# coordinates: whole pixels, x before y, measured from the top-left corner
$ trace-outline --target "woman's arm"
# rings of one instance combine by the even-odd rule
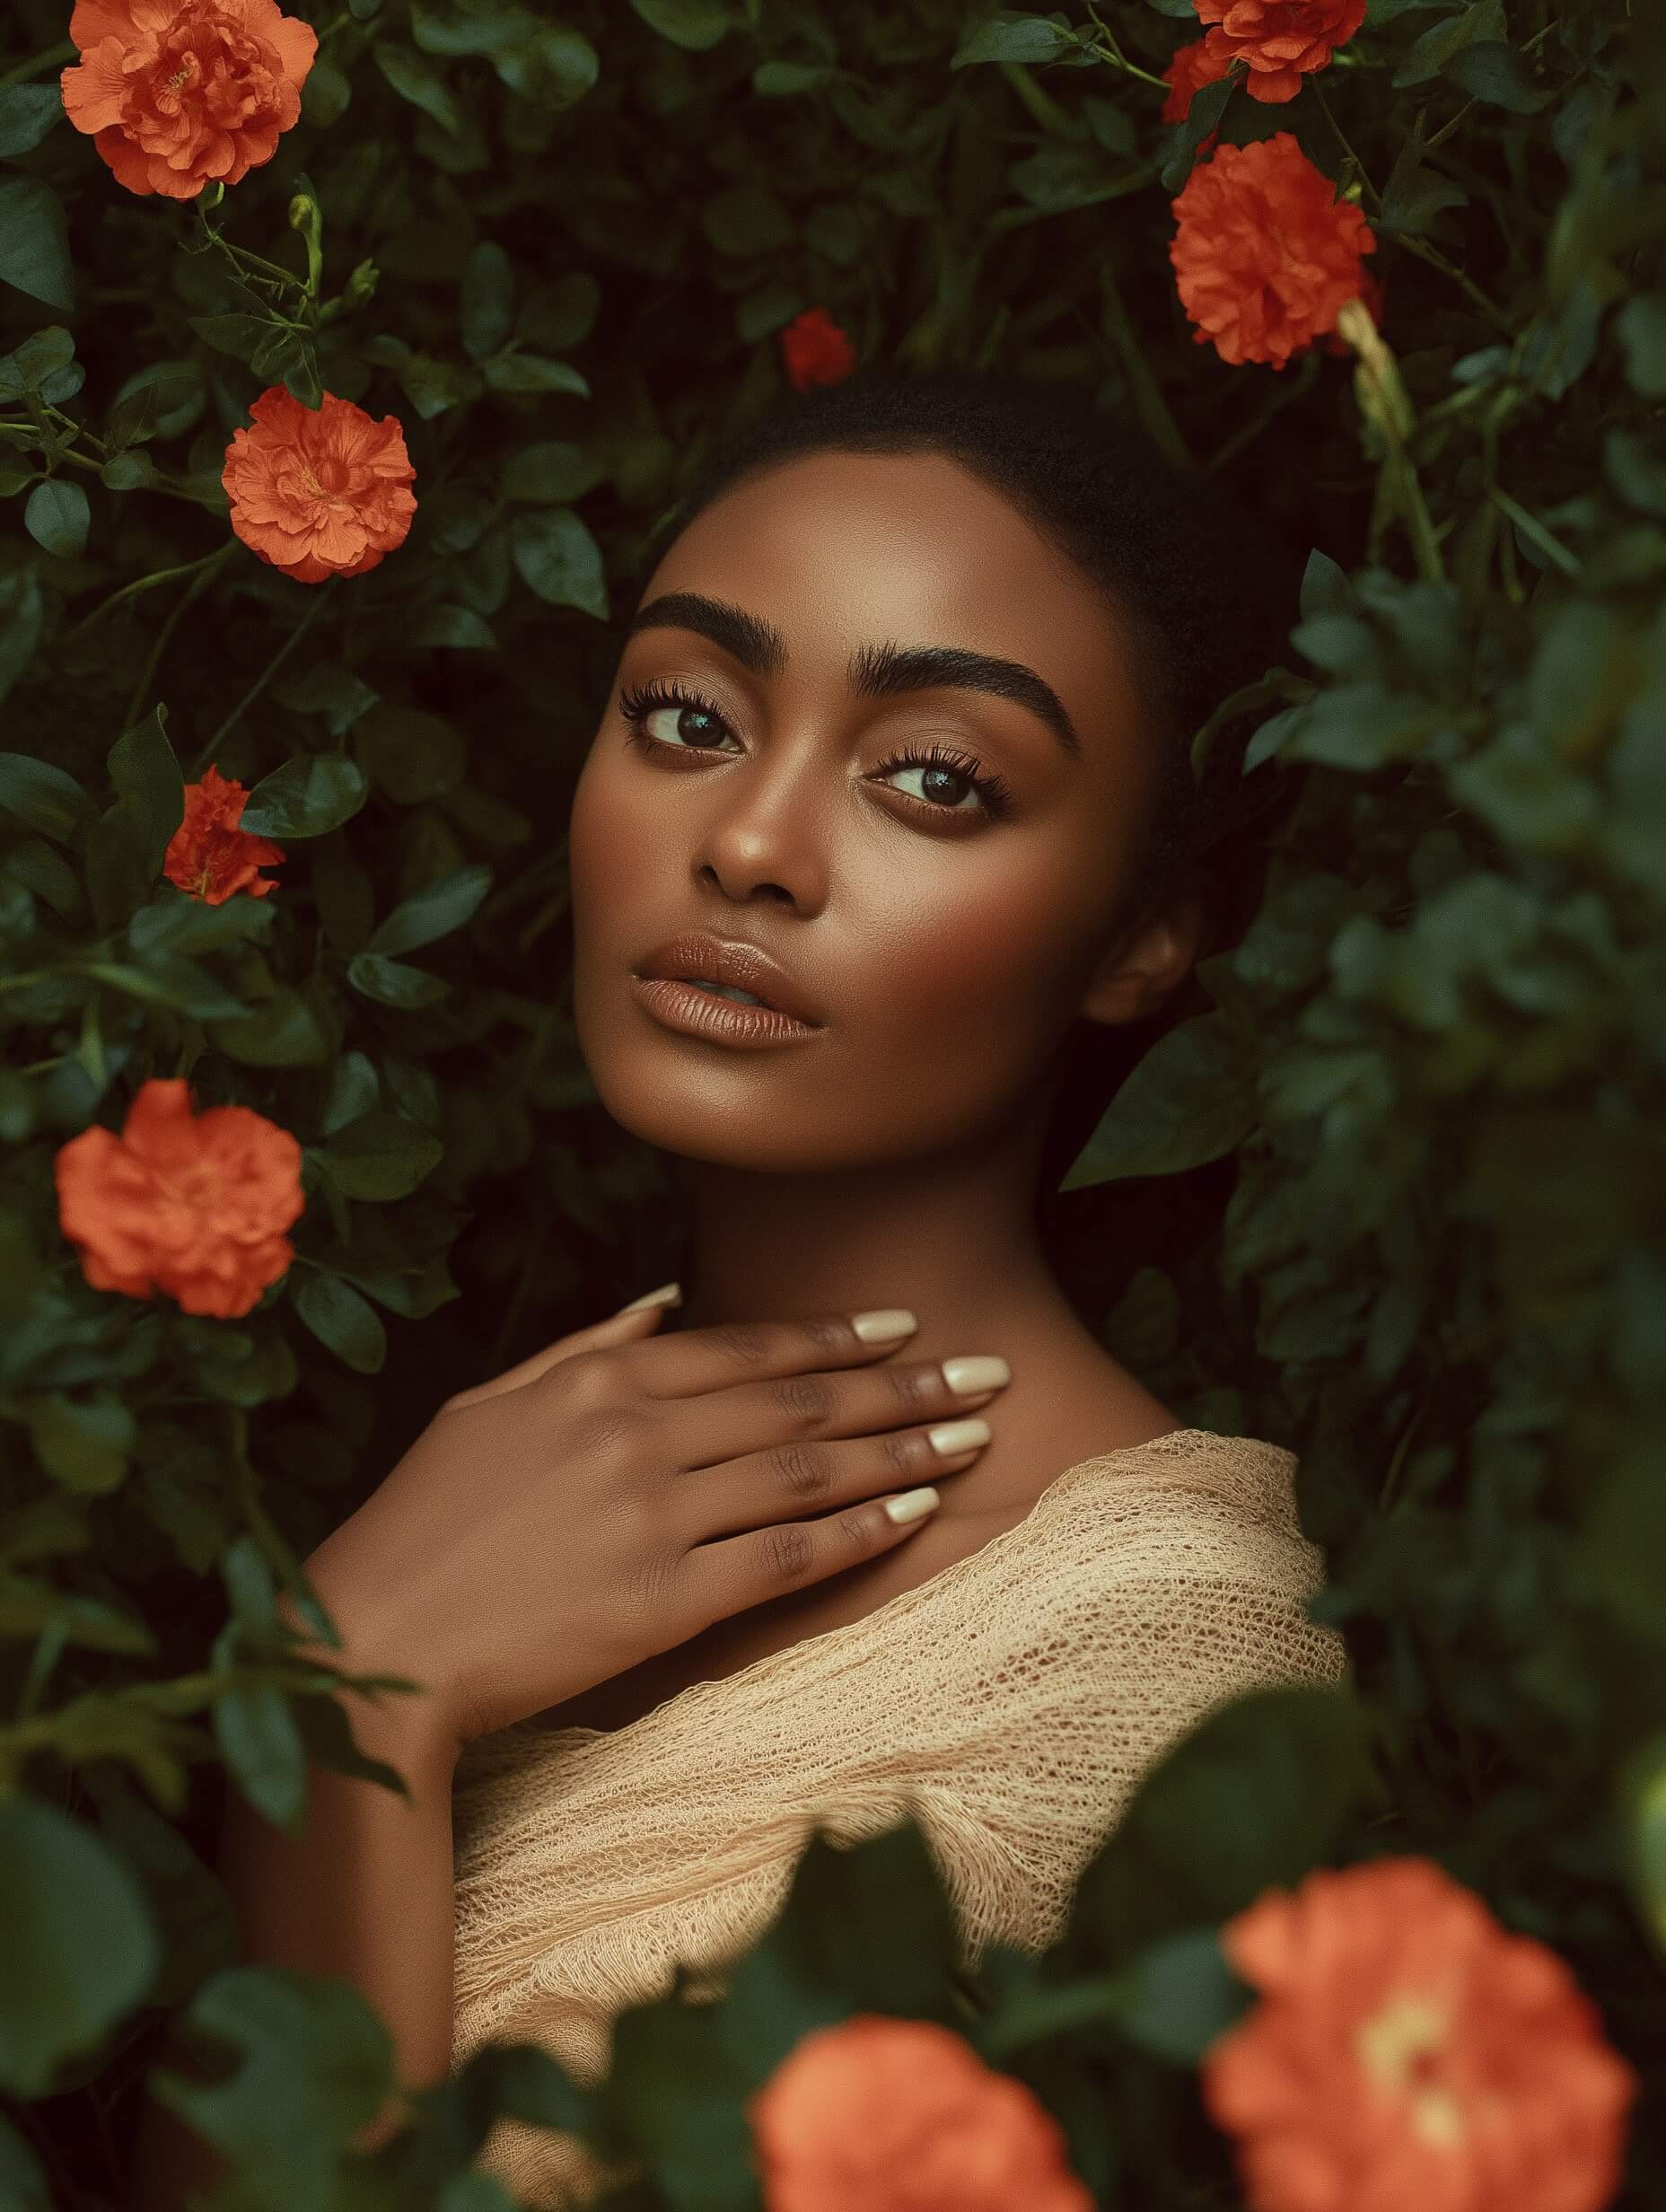
[[[229,1795],[217,1865],[236,1911],[242,1961],[338,1976],[356,1986],[395,2037],[397,2075],[402,2085],[425,2085],[445,2078],[452,2050],[453,1939],[452,1789],[458,1749],[455,1737],[431,1718],[432,1698],[389,1691],[377,1700],[343,1691],[360,1750],[403,1774],[409,1800],[378,1784],[309,1763],[305,1822],[293,1836],[272,1825],[235,1792]],[[221,2158],[178,2118],[147,2098],[141,2119],[133,2179],[135,2212],[186,2212],[192,2188],[207,2189],[224,2173]],[[350,1672],[401,1672],[419,1679],[419,1670],[357,1653],[344,1628],[345,1650],[328,1654],[330,1663]],[[362,2146],[376,2140],[385,2128],[360,2137]],[[162,2063],[189,2067],[166,2053]]]

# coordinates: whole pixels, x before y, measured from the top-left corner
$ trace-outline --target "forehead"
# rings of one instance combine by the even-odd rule
[[[729,487],[693,520],[665,553],[643,597],[685,588],[727,599],[775,623],[787,638],[790,676],[806,663],[842,671],[849,652],[864,644],[957,645],[1028,663],[1055,686],[1083,733],[1110,717],[1121,723],[1136,711],[1124,623],[1100,589],[1003,494],[945,455],[820,452],[778,463]]]

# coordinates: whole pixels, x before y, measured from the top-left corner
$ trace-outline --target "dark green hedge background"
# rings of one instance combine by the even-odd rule
[[[1221,2022],[1218,1976],[1165,1983],[1167,2010],[1013,2011],[1218,1922],[1270,1882],[1387,1852],[1425,1853],[1556,1947],[1646,2084],[1630,2130],[1626,2212],[1666,2202],[1666,31],[1657,10],[1617,0],[1388,0],[1288,106],[1235,90],[1171,127],[1160,73],[1198,34],[1186,0],[993,16],[945,0],[352,0],[339,13],[294,0],[320,31],[300,123],[213,209],[129,194],[61,116],[66,9],[20,0],[0,55],[0,2203],[120,2204],[140,2085],[166,2014],[199,1991],[238,2051],[213,2112],[239,2171],[228,2202],[286,2211],[505,2202],[463,2172],[491,2111],[570,2120],[578,2099],[553,2076],[487,2062],[376,2158],[337,2156],[365,2111],[319,2087],[365,2030],[340,1997],[262,2006],[235,1971],[224,1894],[208,1871],[224,1789],[293,1821],[308,1751],[351,1765],[329,1676],[297,1663],[272,1616],[296,1563],[385,1473],[444,1397],[677,1271],[663,1165],[608,1121],[574,1042],[566,987],[566,811],[618,651],[612,618],[650,532],[710,441],[784,383],[777,332],[825,305],[867,363],[995,364],[1086,381],[1311,549],[1302,618],[1246,765],[1275,758],[1293,779],[1254,918],[1128,1080],[1060,1200],[1060,1262],[1104,1339],[1186,1422],[1280,1441],[1299,1453],[1304,1523],[1327,1550],[1357,1698],[1252,1700],[1211,1726],[1223,1756],[1148,1786],[1142,1822],[1095,1863],[1070,1940],[1045,1962],[992,1964],[972,2012],[1066,2126],[1074,2161],[1103,2204],[1220,2208],[1240,2201],[1223,2142],[1197,2107],[1194,2059]],[[298,1258],[237,1321],[92,1291],[57,1221],[57,1149],[156,1075],[292,1129],[306,1149]],[[1285,368],[1230,367],[1192,338],[1167,257],[1171,204],[1212,122],[1229,144],[1288,130],[1368,217],[1390,385],[1311,348]],[[219,482],[225,448],[270,382],[404,423],[419,507],[408,541],[377,569],[318,587],[281,576],[231,537]],[[730,2000],[750,2021],[700,2100],[657,2094],[711,2029],[669,1998],[634,2043],[609,2110],[646,2177],[619,2203],[706,2208],[757,2202],[735,2115],[802,2022],[762,1997],[766,1974]],[[842,1915],[847,1958],[820,2002],[900,2011],[934,1968],[933,1889],[906,1840],[853,1856],[814,1852],[778,1940]],[[208,908],[162,881],[156,807],[210,760],[252,788],[292,762],[329,762],[265,792],[261,826],[286,846],[279,890]],[[287,346],[214,319],[265,314],[295,295],[245,257],[305,276],[288,216],[307,190],[321,211],[322,295],[338,303]],[[379,965],[372,938],[402,902],[427,893],[454,926]]]

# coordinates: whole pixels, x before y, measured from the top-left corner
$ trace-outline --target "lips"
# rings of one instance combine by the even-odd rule
[[[795,982],[771,957],[754,945],[697,932],[663,942],[646,956],[636,971],[644,979],[664,979],[725,985],[747,992],[768,1008],[820,1027],[820,1015],[800,991]]]

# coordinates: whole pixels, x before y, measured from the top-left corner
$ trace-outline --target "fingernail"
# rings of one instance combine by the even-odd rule
[[[934,1488],[925,1486],[897,1496],[886,1501],[885,1513],[894,1523],[907,1523],[921,1518],[934,1509],[940,1502],[940,1495]]]
[[[680,1281],[671,1281],[630,1302],[619,1311],[629,1312],[658,1304],[670,1304],[680,1303],[682,1294]]]
[[[852,1325],[860,1339],[870,1344],[901,1339],[914,1331],[918,1324],[913,1312],[905,1309],[874,1309],[852,1315]]]
[[[951,1390],[959,1394],[973,1394],[1006,1384],[1011,1379],[1010,1367],[1004,1359],[997,1356],[968,1356],[951,1358],[942,1363],[942,1371]]]
[[[932,1426],[927,1433],[934,1450],[941,1456],[951,1456],[989,1442],[991,1434],[989,1424],[981,1418],[974,1418],[943,1423]]]

